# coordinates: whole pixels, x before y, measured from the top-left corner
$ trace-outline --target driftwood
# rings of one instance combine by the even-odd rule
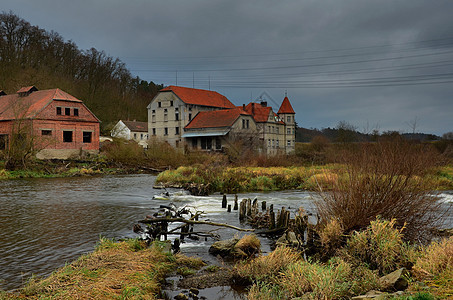
[[[139,221],[140,223],[145,224],[150,224],[162,222],[166,222],[170,223],[175,222],[182,222],[188,224],[201,224],[214,226],[225,227],[233,229],[239,231],[252,232],[256,230],[254,229],[245,229],[234,226],[228,224],[220,223],[205,221],[199,221],[187,219],[180,217],[176,217],[178,218],[160,218],[146,219]]]

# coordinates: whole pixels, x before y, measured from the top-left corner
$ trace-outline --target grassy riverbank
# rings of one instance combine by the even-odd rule
[[[333,256],[327,261],[304,259],[301,252],[287,247],[279,247],[268,255],[239,261],[230,269],[229,274],[221,275],[233,278],[236,284],[247,285],[247,299],[291,299],[304,296],[308,299],[345,299],[374,290],[387,291],[386,299],[412,300],[417,299],[448,299],[453,296],[453,237],[447,238],[424,247],[417,247],[403,241],[404,230],[394,228],[394,221],[377,220],[372,222],[368,228],[349,236],[343,246],[339,247]],[[198,258],[191,258],[181,255],[174,255],[166,250],[168,244],[161,242],[155,242],[148,248],[144,242],[134,239],[118,242],[112,240],[101,238],[94,252],[83,256],[71,263],[57,270],[46,279],[33,278],[22,288],[14,292],[0,292],[0,299],[162,299],[161,290],[164,278],[172,274],[179,274],[185,277],[194,274],[205,264]],[[380,277],[404,266],[410,270],[403,278],[408,284],[408,289],[396,296]],[[330,240],[323,238],[323,247],[327,247]],[[218,267],[206,268],[215,271]]]
[[[179,270],[191,270],[199,268],[205,264],[198,258],[189,258],[182,255],[174,255],[166,250],[166,243],[155,242],[148,248],[144,242],[134,239],[121,242],[116,242],[102,237],[94,252],[83,256],[71,263],[57,270],[46,279],[32,278],[25,286],[17,292],[11,293],[4,292],[0,293],[0,299],[134,299],[160,299],[161,285],[166,275]]]
[[[237,193],[242,192],[299,189],[317,191],[319,183],[328,188],[334,181],[345,179],[346,166],[338,164],[329,164],[324,166],[294,167],[211,167],[202,165],[186,167],[180,167],[174,170],[168,170],[159,174],[156,180],[156,184],[161,184],[168,187],[175,186],[187,186],[193,184],[203,185],[208,186],[209,192]],[[437,190],[449,190],[453,189],[453,166],[438,167],[433,169],[422,178],[414,177],[418,180],[423,180],[430,186]]]

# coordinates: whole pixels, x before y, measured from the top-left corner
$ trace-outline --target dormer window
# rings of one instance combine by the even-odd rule
[[[79,116],[79,109],[78,108],[74,108],[74,112],[73,110],[74,114],[74,116]]]
[[[58,115],[62,115],[62,107],[56,107],[56,114]]]

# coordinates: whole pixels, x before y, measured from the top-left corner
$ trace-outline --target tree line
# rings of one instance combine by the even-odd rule
[[[53,31],[49,32],[31,24],[11,12],[2,12],[0,16],[0,89],[10,93],[15,93],[20,87],[34,85],[39,89],[59,88],[82,100],[102,122],[101,128],[106,129],[119,119],[134,119],[142,121],[147,121],[147,112],[146,107],[163,85],[133,77],[126,65],[117,58],[110,57],[104,52],[93,48],[86,50],[80,50],[72,40],[66,41],[57,33]]]

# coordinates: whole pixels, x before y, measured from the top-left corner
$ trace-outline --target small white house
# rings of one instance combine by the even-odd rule
[[[148,122],[128,121],[119,120],[117,124],[113,128],[111,131],[111,137],[122,138],[128,140],[134,140],[143,147],[147,149],[148,143]]]

